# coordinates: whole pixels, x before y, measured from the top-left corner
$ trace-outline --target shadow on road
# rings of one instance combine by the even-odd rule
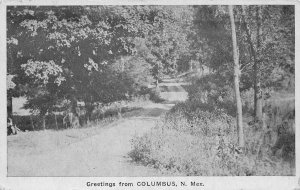
[[[170,108],[167,106],[164,108],[143,108],[134,110],[130,112],[124,114],[124,117],[158,117],[167,112]]]
[[[163,92],[181,92],[182,90],[177,86],[167,86],[164,85],[160,86],[160,91]]]

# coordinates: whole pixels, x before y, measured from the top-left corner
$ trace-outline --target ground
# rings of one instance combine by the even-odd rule
[[[122,176],[160,176],[169,175],[152,168],[137,164],[131,161],[128,154],[132,149],[130,140],[136,135],[141,135],[150,130],[155,125],[159,118],[173,106],[175,101],[184,101],[187,97],[187,93],[182,87],[183,83],[179,83],[173,80],[166,80],[160,84],[161,88],[161,96],[167,101],[160,103],[149,103],[140,108],[125,114],[123,118],[105,126],[61,131],[52,131],[30,132],[8,137],[8,176],[103,176],[111,177]]]

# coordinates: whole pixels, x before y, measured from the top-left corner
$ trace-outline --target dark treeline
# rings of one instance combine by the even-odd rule
[[[167,75],[173,75],[188,72],[193,73],[207,69],[209,74],[202,78],[199,73],[192,80],[193,87],[189,92],[189,99],[202,99],[203,92],[208,92],[209,100],[212,105],[225,104],[225,98],[231,99],[231,103],[224,106],[235,116],[237,98],[234,94],[234,89],[241,94],[241,102],[248,105],[248,110],[258,121],[263,120],[264,99],[270,98],[271,91],[289,91],[294,93],[294,49],[295,45],[294,6],[281,6],[265,5],[263,6],[234,6],[232,14],[232,24],[227,6],[11,6],[7,7],[7,74],[8,116],[12,116],[11,103],[12,97],[25,96],[28,100],[25,106],[44,120],[46,115],[55,112],[73,113],[78,115],[77,101],[84,102],[84,113],[86,121],[90,120],[93,111],[101,105],[129,99],[148,93],[147,85],[152,83],[158,86],[161,79]],[[235,33],[236,43],[237,61],[234,65],[232,34]],[[246,95],[250,96],[251,102],[243,97]],[[234,84],[240,84],[237,89]],[[234,24],[235,30],[231,30]]]

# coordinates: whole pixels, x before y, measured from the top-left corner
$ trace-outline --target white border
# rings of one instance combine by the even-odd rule
[[[296,177],[261,177],[257,176],[247,177],[158,177],[6,177],[7,173],[7,155],[6,148],[7,144],[6,137],[6,53],[6,6],[9,5],[121,5],[155,4],[164,5],[198,5],[231,4],[238,5],[242,4],[251,5],[258,4],[295,5],[296,48],[295,52],[299,52],[299,41],[300,39],[299,26],[300,1],[286,0],[270,0],[266,1],[256,0],[235,0],[237,1],[230,0],[226,1],[214,0],[203,0],[201,1],[193,0],[126,0],[122,1],[118,0],[84,0],[66,0],[62,1],[54,0],[45,0],[41,1],[35,0],[0,0],[0,50],[0,80],[1,92],[0,96],[2,101],[0,101],[0,178],[0,188],[20,190],[25,189],[54,190],[79,189],[77,190],[88,189],[162,189],[166,190],[171,189],[218,189],[222,190],[245,189],[253,190],[266,189],[291,190],[296,188],[300,188],[300,150],[299,152],[300,145],[299,114],[300,103],[298,99],[300,91],[297,86],[300,82],[298,74],[300,74],[300,67],[296,64],[296,89],[295,93],[296,99],[295,103],[296,109],[296,164]],[[117,183],[121,181],[124,182],[132,182],[136,184],[137,181],[158,181],[156,180],[177,181],[186,181],[184,182],[194,181],[203,182],[206,187],[147,187],[139,187],[123,188],[118,186],[113,188],[105,187],[87,187],[85,182],[113,182]],[[296,54],[295,63],[299,62],[299,55]]]

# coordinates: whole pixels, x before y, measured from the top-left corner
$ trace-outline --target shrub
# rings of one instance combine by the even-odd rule
[[[225,113],[221,110],[216,109],[210,112],[212,108],[206,104],[203,105],[204,111],[198,107],[194,111],[192,106],[188,103],[186,104],[180,104],[176,106],[168,113],[164,119],[165,121],[165,128],[173,128],[180,131],[187,132],[195,135],[200,134],[207,136],[217,135],[221,135],[230,133],[231,131],[235,129],[234,119],[230,116]],[[190,109],[186,108],[189,107]]]
[[[236,142],[235,135],[219,136],[202,136],[198,134],[197,136],[173,129],[166,129],[161,126],[154,129],[150,132],[141,137],[135,137],[132,142],[133,146],[133,151],[129,154],[136,162],[140,162],[144,164],[161,170],[184,175],[218,176],[269,175],[293,175],[289,164],[280,160],[281,159],[276,160],[265,157],[257,156],[258,154],[248,152],[247,154],[237,154],[235,146]]]
[[[153,101],[151,102],[159,103],[165,101],[165,100],[161,98],[159,89],[157,88],[153,88],[155,89],[149,89],[149,100]]]
[[[284,132],[288,132],[295,133],[295,100],[283,101],[280,99],[275,98],[267,101],[266,101],[264,110],[266,114],[266,119],[267,125],[271,127],[271,128],[275,128],[278,130],[283,128]]]
[[[195,107],[191,100],[185,103],[181,103],[175,106],[150,132],[140,137],[136,137],[132,140],[133,150],[130,154],[131,158],[136,161],[162,170],[183,175],[229,176],[254,175],[294,175],[294,167],[291,159],[287,161],[281,156],[273,156],[272,148],[276,140],[276,135],[271,135],[272,131],[245,125],[244,128],[246,136],[245,137],[246,145],[243,153],[241,154],[236,146],[237,142],[237,133],[235,129],[235,120],[229,115],[218,109],[214,109],[207,104],[201,103],[203,110]],[[270,135],[273,139],[267,139]]]
[[[195,168],[199,165],[207,166],[212,165],[206,162],[211,162],[209,158],[204,158],[201,161],[205,160],[205,162],[199,162],[199,156],[204,157],[208,156],[200,153],[202,148],[211,149],[207,144],[202,142],[207,139],[199,139],[192,135],[180,132],[173,129],[168,129],[156,128],[149,133],[142,137],[138,137],[134,138],[133,143],[134,148],[130,155],[134,160],[163,170],[170,170],[176,173],[179,172],[179,173],[183,172],[188,175],[192,175],[196,172],[204,174],[208,172],[210,168],[205,168],[201,171],[197,171]]]
[[[40,117],[36,115],[26,115],[24,116],[14,115],[13,118],[14,123],[19,129],[23,131],[42,130],[42,121]],[[54,115],[50,114],[48,115],[46,115],[46,128],[49,129],[56,129],[55,119]],[[58,126],[59,128],[63,128],[63,124],[62,119],[63,121],[63,116],[61,115],[57,115],[56,117]]]
[[[216,107],[222,109],[228,114],[232,116],[236,116],[236,110],[234,100],[234,91],[231,84],[229,82],[226,78],[226,77],[221,75],[217,73],[213,74],[207,75],[206,76],[192,80],[191,85],[186,88],[188,92],[189,96],[189,101],[194,102],[208,104],[212,107]]]
[[[243,114],[246,114],[253,115],[254,111],[254,92],[253,88],[250,88],[250,89],[242,91],[241,93],[241,97],[243,109]]]

